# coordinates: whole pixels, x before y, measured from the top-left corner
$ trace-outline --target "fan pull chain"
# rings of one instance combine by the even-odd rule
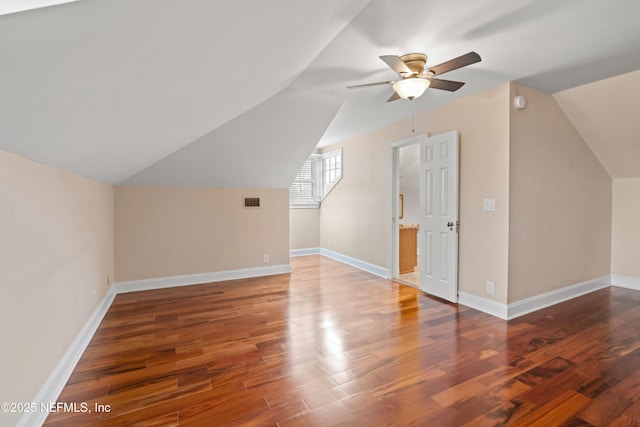
[[[415,98],[411,98],[412,119],[412,133],[415,133],[415,110],[414,105],[415,107]]]

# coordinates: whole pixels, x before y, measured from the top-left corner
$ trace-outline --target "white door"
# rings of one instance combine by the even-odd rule
[[[458,191],[459,187],[458,170],[459,144],[457,131],[453,131],[427,138],[426,142],[421,143],[420,160],[420,210],[419,252],[420,256],[420,288],[427,293],[457,303],[458,253]]]

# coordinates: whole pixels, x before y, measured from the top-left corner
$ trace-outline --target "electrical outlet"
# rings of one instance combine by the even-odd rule
[[[264,263],[269,263],[269,256],[270,255],[266,254],[264,256]]]
[[[486,292],[489,294],[493,295],[494,293],[494,282],[490,281],[487,281],[486,284]]]

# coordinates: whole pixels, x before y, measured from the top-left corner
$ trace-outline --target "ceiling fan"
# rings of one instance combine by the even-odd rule
[[[402,99],[415,99],[422,95],[426,89],[430,87],[453,92],[461,88],[466,83],[435,78],[434,77],[481,61],[481,57],[474,51],[426,69],[427,55],[420,53],[412,53],[400,56],[392,55],[385,55],[379,57],[402,78],[397,81],[388,81],[349,86],[349,89],[380,85],[393,84],[394,93],[386,102]]]

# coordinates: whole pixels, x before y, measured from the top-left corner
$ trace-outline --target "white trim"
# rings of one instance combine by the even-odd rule
[[[613,276],[606,275],[601,277],[538,295],[506,305],[498,302],[463,292],[459,292],[458,297],[458,303],[465,306],[472,308],[505,320],[510,320],[535,311],[572,299],[600,289],[609,287],[611,282],[614,286],[618,286],[613,281]],[[633,289],[640,290],[640,279],[636,279],[623,276],[618,277],[625,279],[628,286],[621,286]],[[635,283],[636,288],[632,287]]]
[[[320,254],[329,258],[336,260],[381,277],[388,279],[390,279],[389,274],[389,269],[375,265],[352,257],[333,251],[324,248],[320,248]]]
[[[312,255],[317,255],[321,253],[321,249],[318,247],[314,247],[316,248],[312,248],[292,249],[290,251],[290,257],[294,257]]]
[[[115,284],[116,290],[118,294],[138,291],[159,289],[223,281],[290,273],[291,271],[290,264],[279,265],[233,270],[196,274],[155,278],[123,282],[119,282]]]
[[[55,402],[60,394],[93,336],[111,305],[117,293],[113,285],[96,308],[82,329],[51,373],[32,401],[38,404],[45,403]],[[42,425],[50,413],[43,411],[36,411],[34,412],[26,412],[18,421],[17,426],[27,426]]]
[[[38,392],[32,401],[38,403],[42,402],[47,403],[56,401],[77,364],[115,298],[118,294],[137,291],[158,289],[228,280],[232,280],[289,273],[291,269],[289,264],[262,267],[169,277],[122,282],[115,283],[96,308],[93,313]],[[18,420],[17,426],[27,426],[42,425],[49,414],[45,412],[38,411],[26,413]]]
[[[310,204],[301,204],[291,205],[290,203],[289,209],[319,209],[320,207],[320,203],[318,202]]]
[[[466,306],[499,318],[507,321],[508,311],[508,307],[507,305],[471,294],[460,292],[458,294],[458,304]]]
[[[634,277],[616,274],[611,274],[611,285],[613,286],[620,287],[640,291],[640,278],[636,278]]]
[[[389,147],[389,190],[390,194],[389,209],[389,232],[390,240],[388,250],[388,262],[391,278],[397,278],[399,275],[399,235],[398,218],[397,213],[399,209],[398,207],[399,203],[397,199],[399,199],[399,148],[392,143]]]
[[[610,286],[610,276],[606,275],[601,277],[545,293],[529,298],[512,303],[508,305],[508,320],[557,304],[586,294],[597,290],[605,288]]]

